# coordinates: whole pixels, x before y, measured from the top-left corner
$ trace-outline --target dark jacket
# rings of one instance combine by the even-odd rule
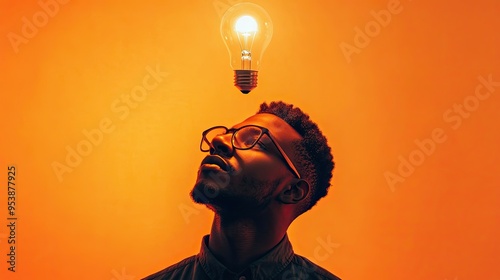
[[[304,257],[295,254],[287,235],[270,251],[262,257],[248,266],[245,270],[236,273],[229,270],[217,260],[207,247],[208,235],[203,238],[200,253],[185,259],[165,269],[142,279],[145,280],[165,280],[169,279],[182,280],[188,279],[199,280],[269,280],[275,279],[278,280],[341,280],[326,270],[316,265]]]

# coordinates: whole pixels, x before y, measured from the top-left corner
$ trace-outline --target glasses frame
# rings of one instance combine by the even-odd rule
[[[215,126],[208,129],[202,132],[202,139],[200,145],[200,150],[203,152],[210,152],[211,149],[215,149],[211,142],[205,136],[211,131],[215,129],[219,129],[221,128],[225,129],[225,133],[216,136],[225,135],[229,133],[232,133],[231,140],[231,144],[233,149],[240,150],[248,150],[253,148],[258,142],[264,134],[268,135],[272,142],[278,150],[282,157],[284,159],[288,166],[297,178],[302,179],[297,169],[291,160],[283,149],[270,133],[269,129],[258,125],[247,125],[234,129],[229,129],[224,126]],[[239,148],[235,147],[234,143],[235,139],[235,134],[240,130],[249,127],[255,127],[261,130],[260,134],[253,144],[248,147],[243,148]],[[208,144],[210,149],[207,150],[202,148],[204,142]]]

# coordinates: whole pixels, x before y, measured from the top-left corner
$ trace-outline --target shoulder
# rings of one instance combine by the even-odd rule
[[[291,261],[292,269],[292,273],[296,274],[297,279],[311,279],[332,280],[340,280],[340,278],[331,273],[325,269],[317,265],[308,259],[302,256],[295,254]]]
[[[194,265],[196,260],[196,256],[194,255],[183,260],[164,269],[146,277],[142,279],[145,280],[154,280],[169,279],[173,278],[178,274],[182,274],[183,270],[189,269]]]

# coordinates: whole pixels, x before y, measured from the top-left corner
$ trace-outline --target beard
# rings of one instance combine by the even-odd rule
[[[221,181],[204,179],[198,179],[189,195],[195,203],[204,204],[215,212],[219,214],[242,216],[252,216],[267,208],[267,207],[273,199],[273,195],[279,184],[279,180],[271,181],[265,181],[244,177],[239,184],[231,184],[228,176],[228,180],[221,184]]]

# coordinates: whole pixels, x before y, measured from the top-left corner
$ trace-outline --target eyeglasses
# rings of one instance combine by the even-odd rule
[[[232,133],[231,144],[234,149],[243,150],[248,150],[253,148],[258,142],[264,134],[267,134],[282,156],[287,164],[299,180],[301,177],[297,169],[285,152],[275,139],[272,136],[267,128],[255,125],[246,125],[236,129],[229,129],[224,126],[215,126],[202,132],[202,139],[200,145],[200,150],[203,152],[208,152],[215,149],[212,143],[215,137],[227,134],[228,133]]]

